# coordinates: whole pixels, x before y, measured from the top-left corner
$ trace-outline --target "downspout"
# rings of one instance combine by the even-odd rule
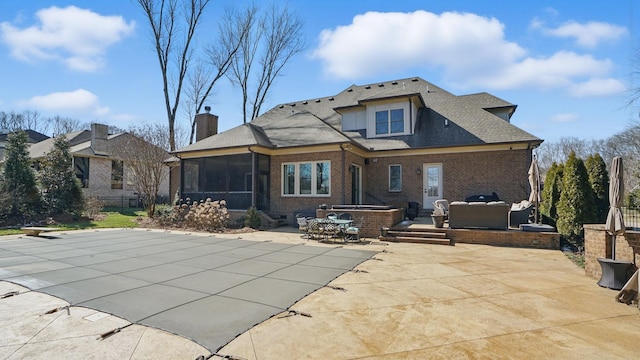
[[[346,180],[345,168],[346,162],[346,152],[343,143],[340,147],[342,152],[341,157],[342,164],[341,165],[341,189],[342,187],[341,196],[341,204],[345,204]]]
[[[414,132],[414,126],[412,110],[412,105],[411,98],[408,99],[409,106],[409,110],[410,128],[410,134],[413,134]]]
[[[252,147],[248,147],[248,150],[251,154],[252,163],[251,170],[252,168],[251,177],[251,188],[252,186],[251,195],[251,206],[256,209],[257,209],[257,194],[256,190],[257,180],[256,174],[257,170],[257,156],[255,152],[253,151]]]

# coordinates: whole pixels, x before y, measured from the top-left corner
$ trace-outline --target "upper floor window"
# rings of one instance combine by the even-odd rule
[[[376,111],[375,116],[375,123],[376,135],[393,134],[404,133],[404,109],[388,109],[390,110]]]
[[[283,164],[282,173],[282,195],[300,195],[319,196],[330,195],[330,186],[331,182],[330,165],[330,161],[321,161],[317,162],[309,162],[289,163]]]

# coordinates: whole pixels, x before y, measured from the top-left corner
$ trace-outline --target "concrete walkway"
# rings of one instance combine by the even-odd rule
[[[614,302],[615,291],[601,288],[558,251],[508,248],[461,244],[453,246],[382,243],[347,245],[344,249],[370,250],[379,252],[374,258],[358,265],[354,271],[348,272],[294,304],[291,309],[307,316],[283,312],[255,326],[226,345],[218,353],[246,359],[401,359],[451,358],[500,359],[625,359],[637,357],[640,352],[640,316],[638,308]],[[16,290],[21,294],[0,300],[0,359],[70,359],[74,358],[127,359],[194,359],[200,355],[209,356],[208,350],[186,339],[150,327],[132,325],[103,340],[97,340],[100,334],[131,323],[116,317],[80,307],[71,307],[69,316],[65,309],[49,314],[44,312],[66,306],[67,302],[6,282],[0,282],[0,295]],[[234,239],[265,240],[286,244],[306,243],[293,229],[284,228],[279,231],[224,235]],[[308,242],[314,246],[334,246]]]

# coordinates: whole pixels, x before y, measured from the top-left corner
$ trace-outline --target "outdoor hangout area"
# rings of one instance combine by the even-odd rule
[[[560,237],[553,227],[532,222],[535,205],[527,200],[507,206],[503,201],[481,202],[453,202],[449,204],[447,200],[442,199],[435,202],[433,212],[423,212],[414,217],[409,215],[410,208],[368,205],[335,205],[317,209],[315,216],[296,215],[299,230],[304,238],[324,241],[343,241],[351,239],[342,230],[348,228],[357,228],[359,239],[365,238],[396,242],[433,243],[452,245],[456,243],[468,243],[505,246],[553,249],[560,249]]]

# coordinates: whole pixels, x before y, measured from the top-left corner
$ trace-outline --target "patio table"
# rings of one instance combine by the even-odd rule
[[[353,223],[353,219],[341,219],[321,218],[312,219],[322,225],[331,224],[336,224],[339,228],[338,234],[337,235],[344,240],[345,230]]]

